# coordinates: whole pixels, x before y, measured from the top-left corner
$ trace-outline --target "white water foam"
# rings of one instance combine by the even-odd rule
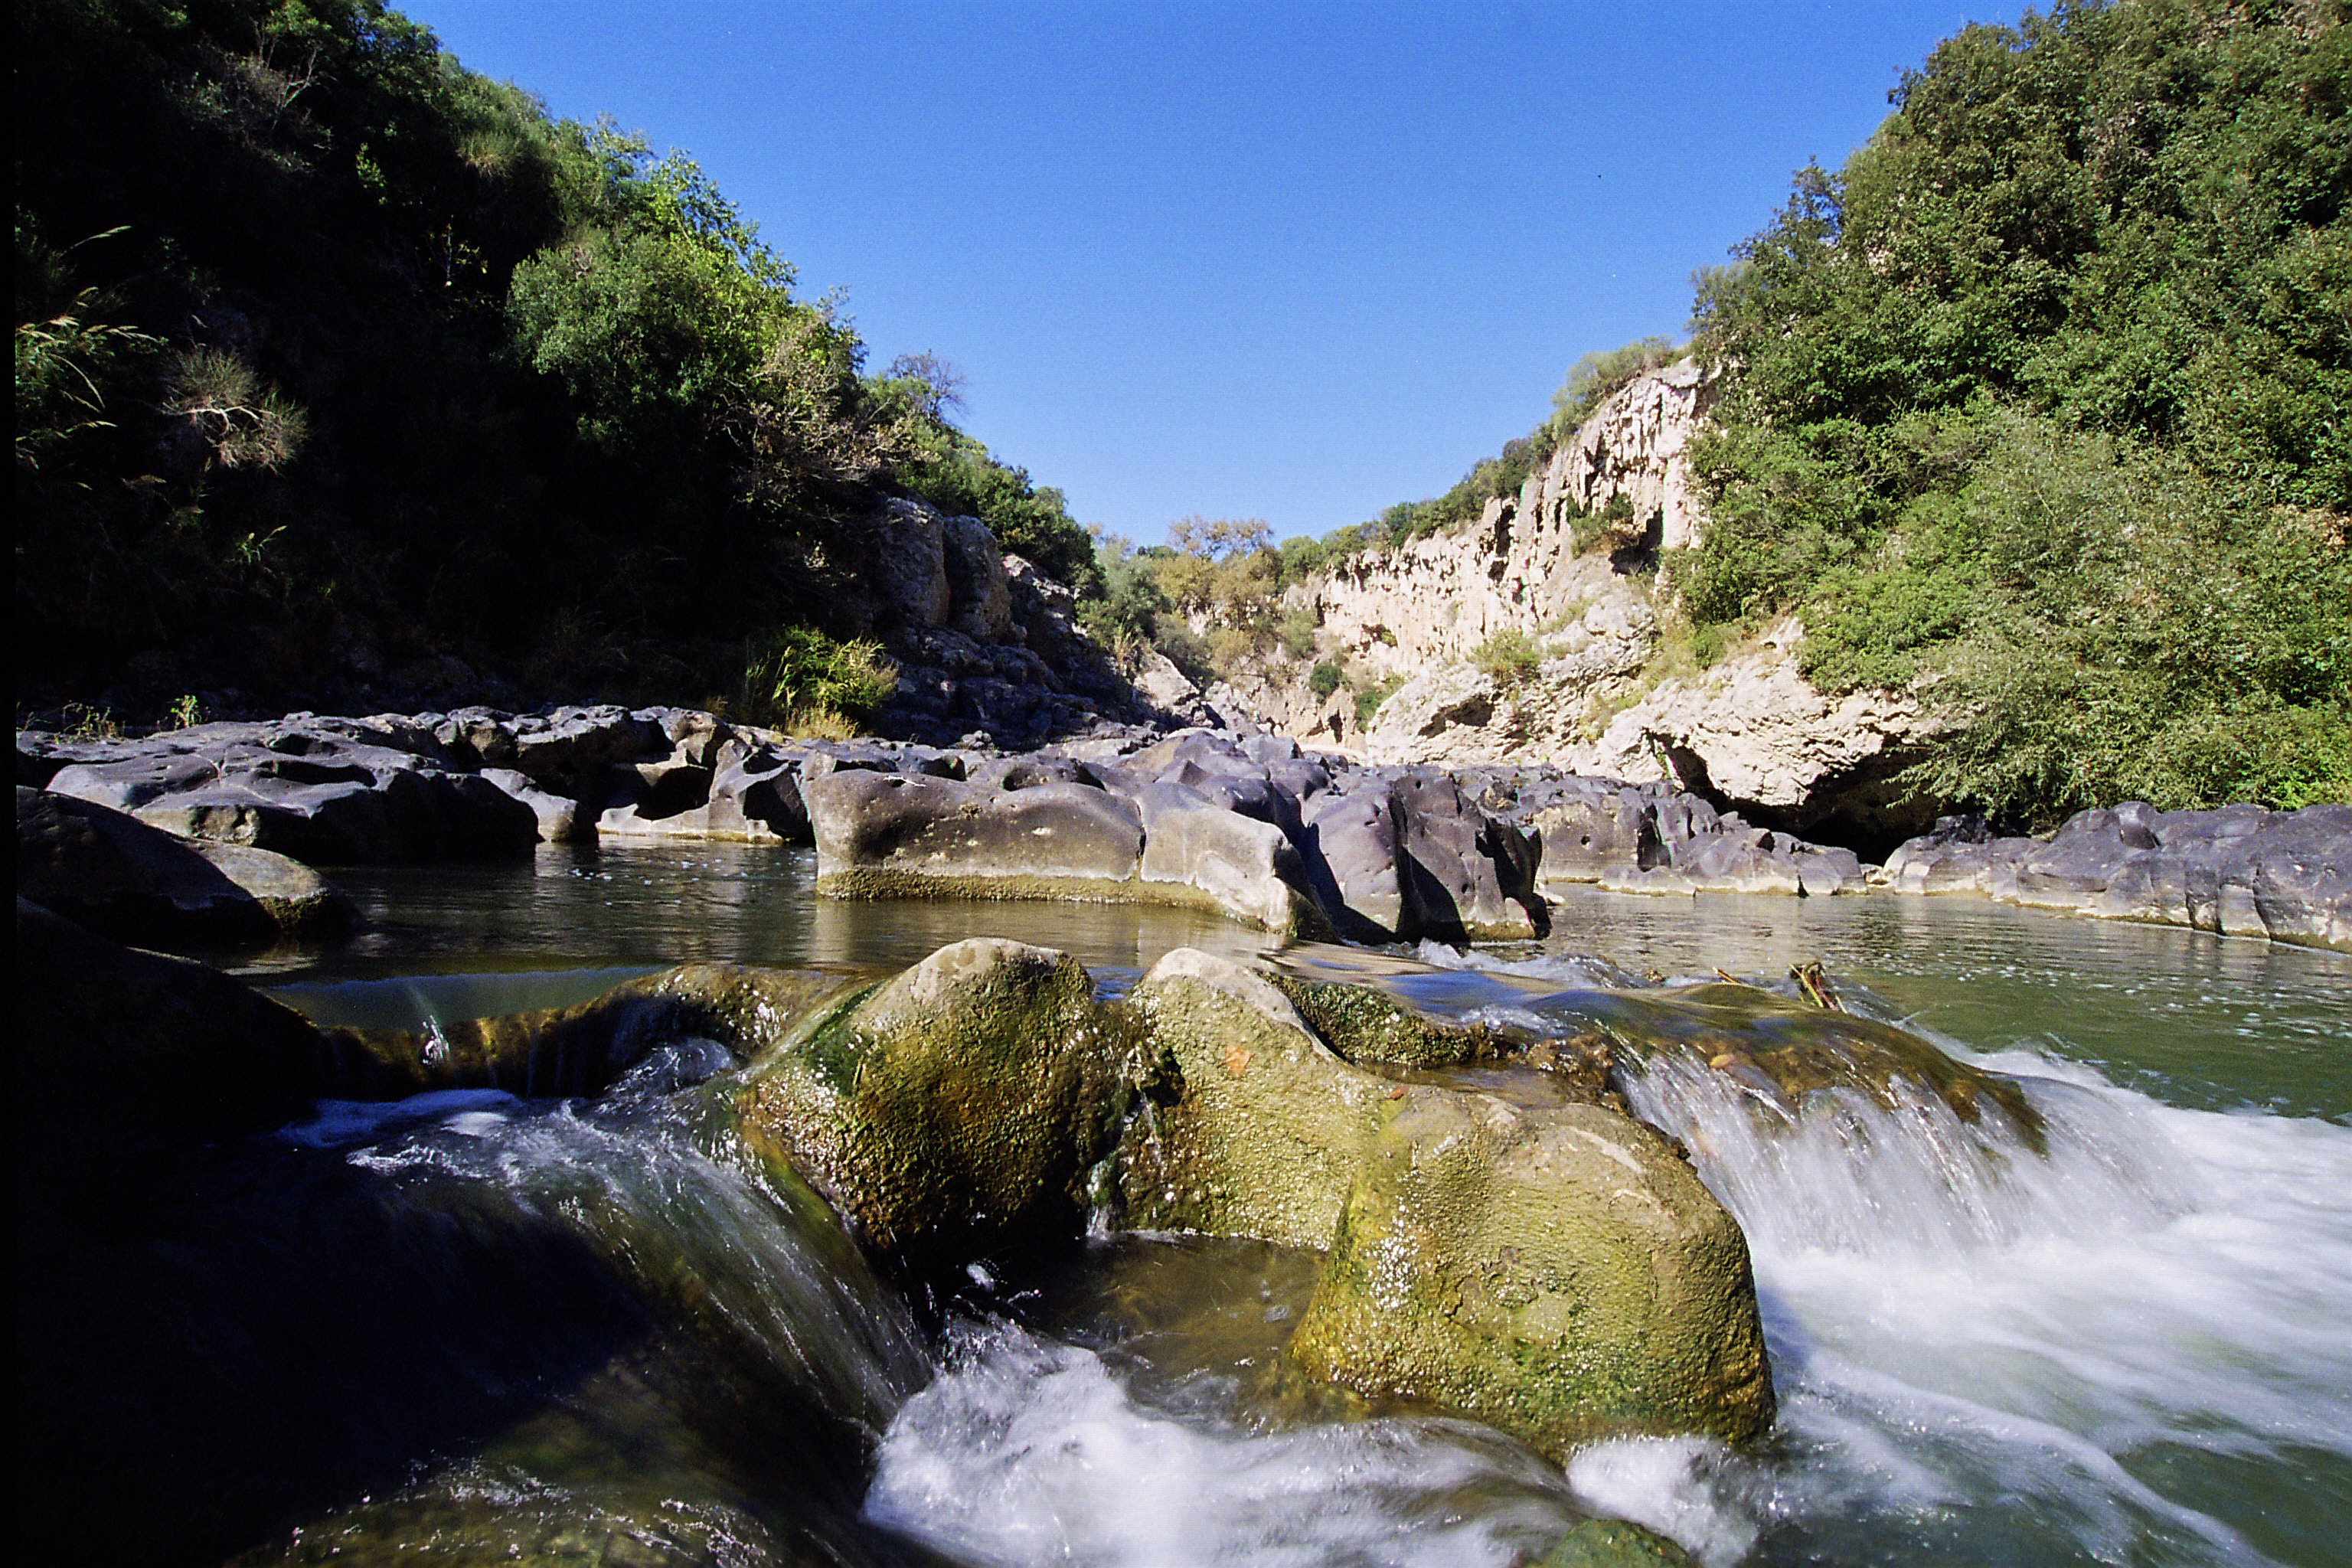
[[[2318,1121],[2178,1110],[2107,1084],[2088,1069],[2017,1053],[1996,1063],[2053,1075],[2025,1081],[2047,1124],[2048,1157],[2036,1155],[1997,1116],[1968,1127],[1929,1094],[1905,1092],[1893,1110],[1857,1092],[1816,1092],[1792,1120],[1697,1063],[1663,1057],[1628,1089],[1639,1112],[1685,1139],[1701,1176],[1738,1218],[1749,1239],[1782,1405],[1780,1461],[1736,1460],[1702,1449],[1610,1445],[1577,1457],[1570,1474],[1593,1505],[1654,1524],[1713,1564],[1738,1559],[1726,1508],[1811,1542],[1852,1540],[1865,1557],[1909,1538],[1942,1561],[1997,1562],[2038,1539],[2096,1559],[2189,1563],[2268,1562],[2230,1522],[2225,1484],[2187,1500],[2146,1457],[2167,1452],[2255,1462],[2310,1451],[2352,1457],[2352,1130]]]
[[[950,1371],[904,1406],[884,1438],[865,1511],[870,1519],[965,1562],[998,1566],[1088,1563],[1106,1568],[1193,1568],[1225,1563],[1291,1568],[1327,1564],[1504,1568],[1558,1537],[1579,1518],[1557,1471],[1477,1428],[1452,1422],[1386,1420],[1261,1434],[1177,1418],[1139,1406],[1099,1355],[999,1323],[961,1329]]]

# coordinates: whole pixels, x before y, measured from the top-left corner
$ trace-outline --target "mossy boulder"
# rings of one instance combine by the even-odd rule
[[[1129,1223],[1140,1228],[1188,1229],[1324,1249],[1329,1247],[1353,1173],[1377,1137],[1399,1085],[1341,1060],[1320,1040],[1286,996],[1264,974],[1232,960],[1192,949],[1178,949],[1164,956],[1130,994],[1129,1003],[1146,1020],[1159,1054],[1150,1105],[1130,1123],[1119,1152],[1120,1184]]]
[[[1410,1089],[1358,1170],[1321,1279],[1291,1346],[1305,1369],[1364,1392],[1416,1395],[1492,1424],[1557,1457],[1581,1441],[1610,1434],[1704,1432],[1739,1441],[1767,1427],[1775,1407],[1749,1259],[1739,1226],[1653,1129],[1594,1105],[1522,1108],[1488,1094],[1419,1086]]]
[[[1335,1053],[1353,1063],[1376,1062],[1411,1068],[1441,1068],[1465,1065],[1496,1057],[1509,1048],[1509,1043],[1489,1026],[1437,1020],[1370,986],[1314,981],[1273,971],[1267,977]]]
[[[1129,1225],[1255,1237],[1330,1255],[1291,1350],[1306,1372],[1366,1394],[1418,1396],[1496,1426],[1555,1454],[1595,1435],[1703,1431],[1744,1439],[1769,1424],[1773,1402],[1749,1260],[1740,1229],[1658,1132],[1604,1105],[1512,1100],[1446,1081],[1399,1081],[1342,1060],[1285,991],[1296,991],[1344,1037],[1393,1050],[1400,1039],[1433,1051],[1410,1010],[1357,988],[1276,980],[1227,958],[1183,949],[1168,954],[1130,994],[1159,1053],[1146,1108],[1130,1121],[1118,1154]]]
[[[740,1127],[755,1152],[797,1169],[853,1222],[870,1247],[918,1268],[964,1260],[1001,1245],[1076,1233],[1088,1173],[1127,1106],[1140,1056],[1110,1013],[1097,1009],[1087,972],[1066,954],[994,938],[958,942],[789,1037],[754,1065],[736,1104]]]

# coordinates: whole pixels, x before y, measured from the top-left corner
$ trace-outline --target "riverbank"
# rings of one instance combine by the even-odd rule
[[[1522,765],[1367,765],[1272,735],[1107,721],[1065,742],[1029,752],[796,738],[695,709],[599,707],[518,715],[488,710],[201,725],[129,739],[18,731],[17,784],[116,811],[190,841],[271,851],[315,867],[520,854],[541,843],[814,845],[826,895],[1120,901],[1201,907],[1281,933],[1375,942],[1539,937],[1549,926],[1548,890],[1579,881],[1646,894],[1979,895],[2001,902],[2352,951],[2352,805],[2159,813],[2138,802],[2078,814],[2048,837],[1996,837],[1983,823],[1948,817],[1873,867],[1849,850],[1757,826],[1691,793]]]

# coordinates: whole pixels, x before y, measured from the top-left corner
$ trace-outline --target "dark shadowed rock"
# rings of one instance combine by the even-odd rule
[[[234,845],[191,843],[94,803],[19,786],[16,800],[18,893],[96,931],[121,941],[224,946],[259,945],[289,938],[340,934],[352,924],[356,914],[349,901],[318,873],[281,855]]]

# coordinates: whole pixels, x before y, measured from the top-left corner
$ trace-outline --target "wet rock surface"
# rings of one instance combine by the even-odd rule
[[[1773,1401],[1748,1255],[1738,1226],[1656,1132],[1604,1106],[1562,1100],[1536,1106],[1439,1082],[1395,1080],[1342,1059],[1266,975],[1228,960],[1179,949],[1147,974],[1131,997],[1160,1056],[1146,1113],[1130,1122],[1118,1156],[1129,1224],[1248,1237],[1324,1251],[1329,1258],[1289,1352],[1307,1373],[1369,1393],[1410,1394],[1490,1422],[1550,1453],[1602,1431],[1701,1431],[1746,1438],[1769,1424]],[[1308,1005],[1366,1055],[1468,1056],[1478,1042],[1413,1028],[1401,1010],[1334,994],[1306,988]]]

